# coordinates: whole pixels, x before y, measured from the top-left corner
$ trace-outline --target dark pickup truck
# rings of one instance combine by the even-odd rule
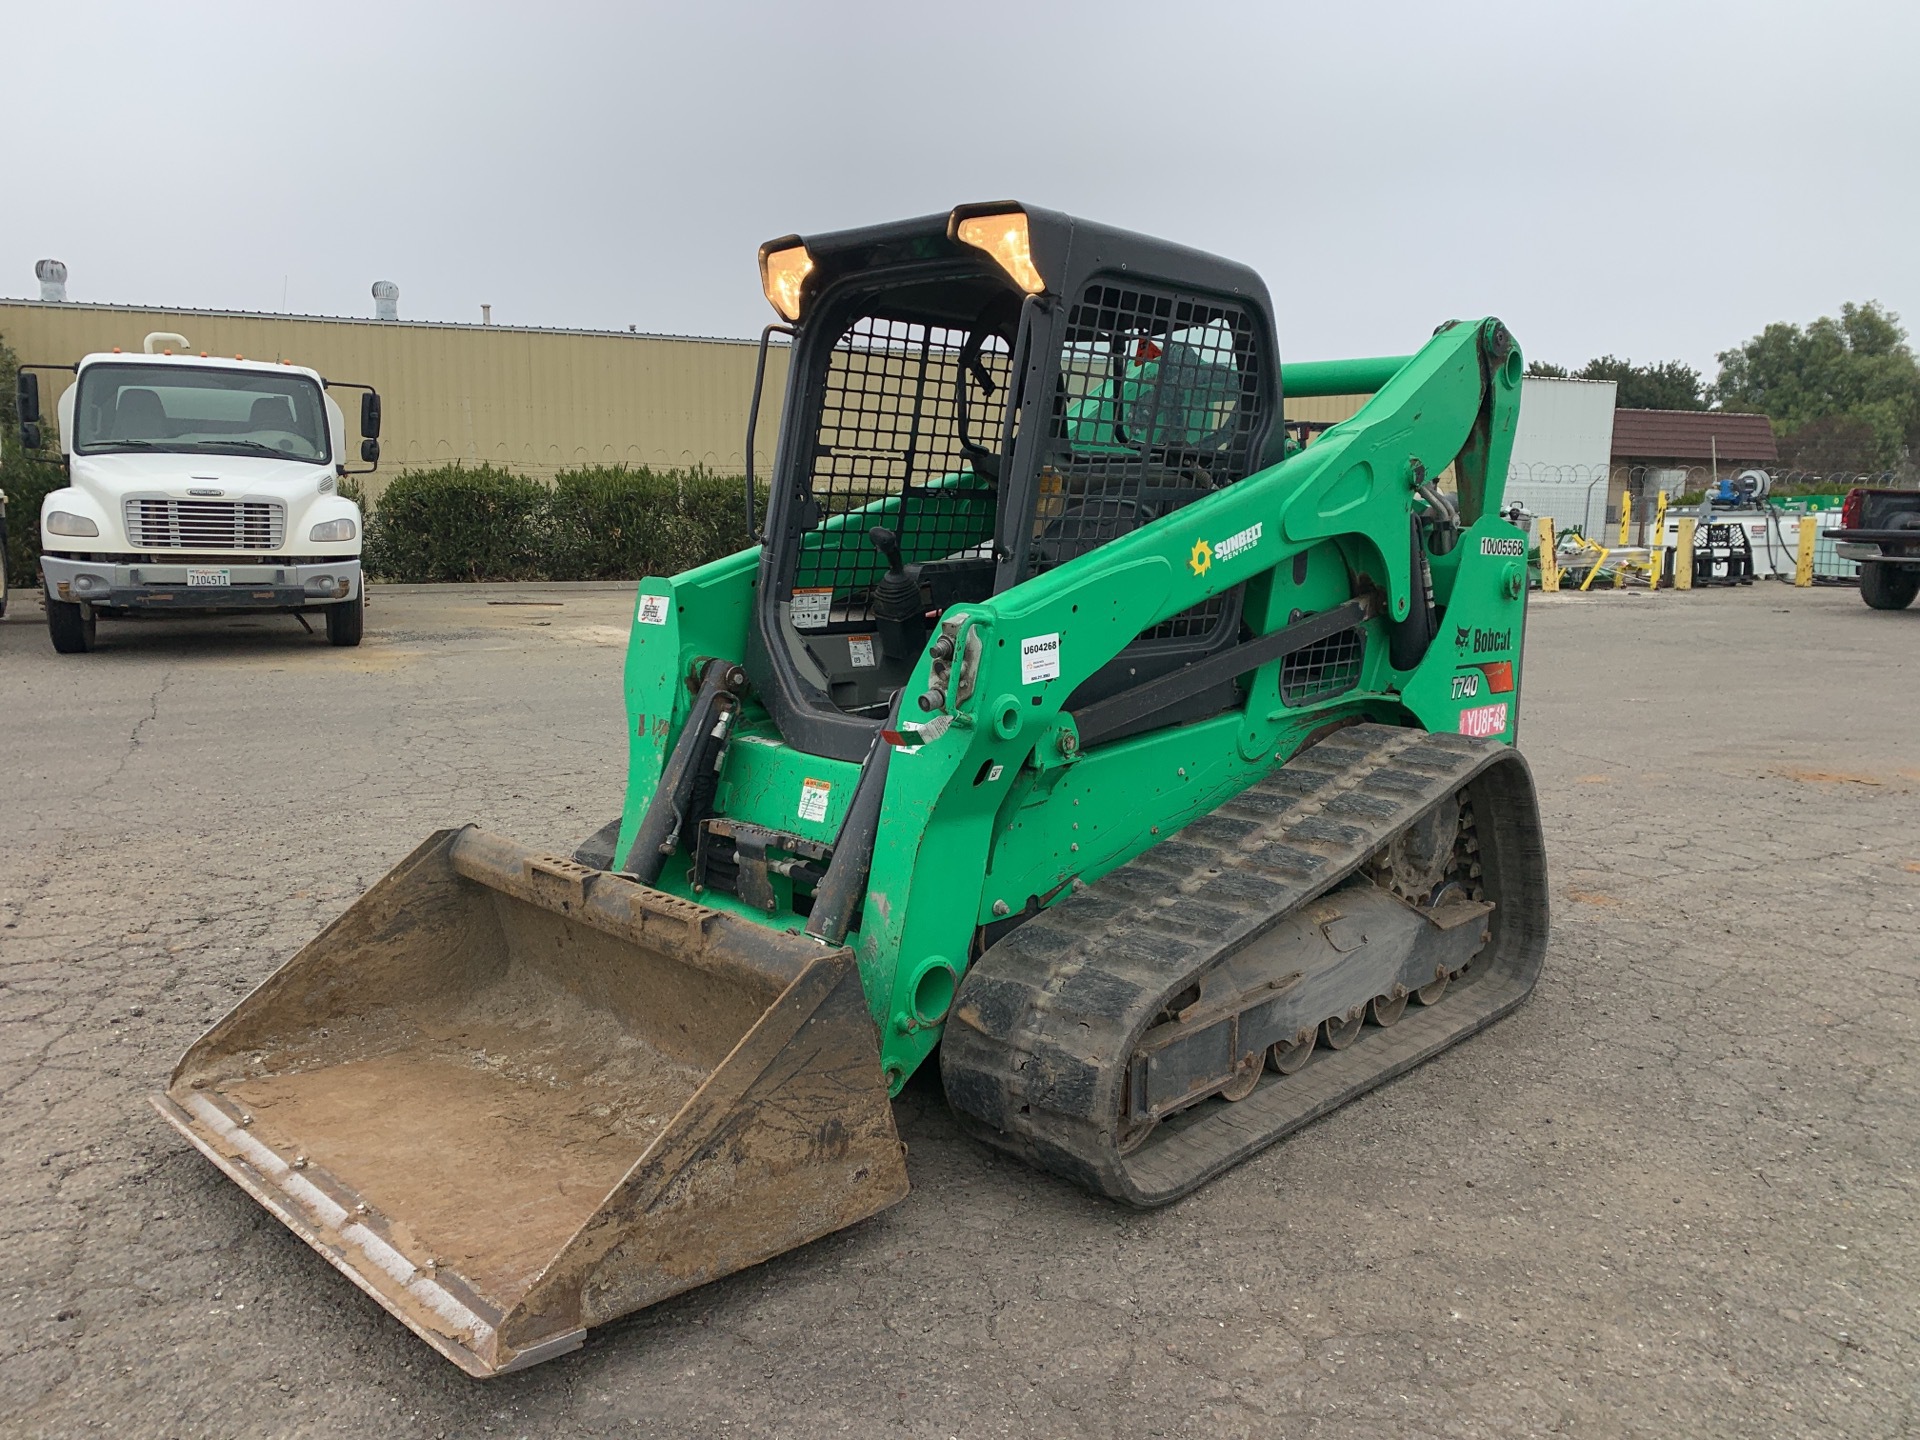
[[[1844,498],[1840,528],[1826,530],[1826,536],[1836,540],[1840,557],[1860,562],[1860,592],[1866,604],[1875,609],[1896,610],[1909,606],[1920,592],[1920,489],[1854,488]]]

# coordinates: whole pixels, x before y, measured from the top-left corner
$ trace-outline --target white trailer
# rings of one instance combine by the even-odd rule
[[[41,565],[50,638],[61,654],[93,649],[97,618],[165,614],[321,610],[330,642],[348,647],[361,641],[364,609],[361,563],[363,520],[358,505],[338,493],[339,479],[351,473],[345,419],[318,372],[288,363],[192,356],[182,335],[159,333],[147,336],[142,353],[91,353],[73,366],[22,366],[18,396],[23,444],[39,449],[42,425],[37,370],[72,370],[77,378],[58,399],[60,442],[70,484],[46,495],[40,513]],[[371,386],[353,385],[361,393],[360,458],[369,470],[377,464],[381,401]]]
[[[1601,535],[1607,508],[1613,422],[1617,387],[1615,382],[1529,376],[1524,379],[1521,410],[1504,494],[1507,504],[1519,503],[1529,518],[1551,516],[1562,533],[1575,526],[1590,537],[1605,538]]]

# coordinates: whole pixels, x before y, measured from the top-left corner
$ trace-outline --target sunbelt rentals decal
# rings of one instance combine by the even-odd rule
[[[1189,559],[1190,568],[1196,577],[1206,575],[1216,561],[1223,563],[1253,548],[1262,540],[1263,522],[1256,523],[1220,540],[1210,542],[1204,538],[1195,540]]]

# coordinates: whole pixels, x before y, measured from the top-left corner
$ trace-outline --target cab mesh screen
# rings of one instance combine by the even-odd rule
[[[1279,682],[1280,697],[1286,706],[1295,707],[1336,696],[1353,689],[1359,683],[1364,655],[1364,632],[1356,626],[1286,655],[1283,660]]]
[[[867,587],[884,567],[866,534],[874,524],[898,529],[908,560],[991,553],[991,511],[983,522],[950,505],[910,503],[944,479],[972,471],[962,444],[962,384],[965,388],[966,438],[997,453],[1004,416],[1009,350],[998,334],[985,337],[976,360],[966,359],[967,332],[896,319],[860,317],[847,326],[832,348],[822,390],[815,451],[807,481],[819,511],[814,535],[807,538],[797,563],[794,590],[832,591],[831,625],[868,623]],[[835,528],[832,518],[895,496],[907,501],[899,518],[874,517]]]
[[[1244,477],[1251,472],[1260,421],[1261,359],[1252,322],[1238,307],[1154,287],[1096,282],[1087,287],[1069,312],[1061,358],[1062,385],[1052,415],[1048,464],[1043,472],[1029,551],[1028,573],[1042,573]],[[1195,606],[1142,633],[1140,640],[1188,640],[1208,636],[1226,619],[1230,602],[1222,596]]]

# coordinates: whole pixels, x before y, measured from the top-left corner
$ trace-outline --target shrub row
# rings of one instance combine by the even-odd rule
[[[401,473],[368,512],[364,562],[371,577],[408,583],[498,580],[633,580],[651,575],[671,575],[749,546],[741,480],[698,469],[662,472],[603,467],[561,472],[551,487],[498,466],[455,466]],[[7,567],[14,589],[28,591],[37,583],[38,519],[42,496],[67,483],[61,466],[21,454],[16,441],[0,454],[0,488],[8,502]],[[343,493],[360,500],[353,486],[343,482]],[[764,516],[764,486],[756,510]]]
[[[454,465],[399,474],[387,487],[369,514],[364,562],[370,576],[403,583],[480,581],[628,579],[674,574],[749,546],[741,480],[700,469],[665,471],[596,466],[559,473],[551,487],[502,467]]]
[[[49,492],[67,485],[64,469],[59,465],[21,455],[15,439],[0,439],[8,448],[0,460],[0,492],[6,496],[7,522],[7,572],[16,603],[24,592],[28,601],[39,583],[38,560],[40,552],[39,519],[42,501]]]
[[[44,495],[66,485],[64,468],[57,462],[57,449],[51,447],[35,456],[21,448],[15,408],[16,357],[0,338],[0,493],[6,496],[7,522],[6,562],[10,585],[15,592],[31,592],[38,583],[39,529],[37,524]]]

